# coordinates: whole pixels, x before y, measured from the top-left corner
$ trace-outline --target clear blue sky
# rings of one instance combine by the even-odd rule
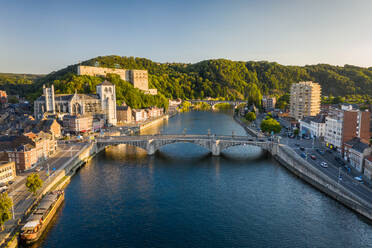
[[[275,61],[282,64],[299,65],[325,63],[340,65],[349,64],[368,67],[372,65],[372,0],[267,0],[245,1],[233,0],[227,1],[213,0],[163,1],[159,0],[147,1],[132,0],[128,1],[90,0],[82,1],[0,0],[0,72],[45,73],[100,55],[112,55],[144,57],[160,62],[193,62],[214,58],[223,58],[246,61],[253,60],[262,60]]]

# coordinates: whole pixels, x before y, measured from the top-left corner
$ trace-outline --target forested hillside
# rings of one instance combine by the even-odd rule
[[[344,96],[349,95],[363,95],[372,96],[372,67],[364,68],[347,65],[342,67],[323,64],[304,66],[286,66],[273,62],[255,62],[251,61],[247,62],[233,61],[222,59],[202,61],[194,64],[170,63],[157,63],[144,58],[140,58],[113,56],[102,56],[82,62],[83,65],[117,68],[136,69],[148,69],[150,88],[157,87],[160,97],[150,97],[133,88],[130,84],[110,75],[110,80],[114,80],[117,87],[119,101],[128,101],[132,107],[145,106],[154,103],[158,105],[164,105],[167,98],[173,98],[192,99],[210,97],[223,97],[227,99],[247,99],[258,103],[264,94],[282,95],[289,92],[290,84],[305,80],[310,80],[320,83],[322,87],[322,95]],[[82,76],[76,76],[76,64],[63,69],[33,80],[33,87],[23,87],[26,84],[21,84],[23,91],[19,94],[29,94],[33,97],[41,93],[41,87],[44,83],[49,85],[53,83],[58,93],[71,93],[76,90],[82,93],[94,93],[96,84],[102,79],[96,77]]]
[[[42,78],[45,75],[28,74],[24,74],[4,73],[0,73],[0,88],[1,90],[5,90],[8,94],[9,95],[17,95],[24,96],[28,95],[32,98],[33,98],[32,93],[36,92],[35,91],[34,86],[34,82],[38,79]]]

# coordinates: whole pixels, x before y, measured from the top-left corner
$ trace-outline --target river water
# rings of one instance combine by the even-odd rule
[[[172,144],[164,147],[155,156],[147,156],[143,150],[125,145],[110,148],[93,159],[74,176],[66,190],[66,199],[47,235],[37,246],[46,247],[217,247],[372,247],[372,226],[364,219],[330,198],[300,180],[263,153],[258,148],[246,146],[229,148],[219,157],[212,157],[205,149],[193,144]],[[219,112],[191,112],[172,117],[165,125],[148,130],[147,133],[167,133],[208,134],[206,133],[246,135],[244,131],[232,118],[230,114]]]

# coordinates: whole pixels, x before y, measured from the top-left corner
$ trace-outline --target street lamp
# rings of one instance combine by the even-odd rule
[[[340,182],[341,179],[342,181],[341,174],[341,167],[339,167],[338,170],[338,185]]]
[[[10,196],[12,203],[12,219],[14,220],[15,219],[14,206],[13,196]]]

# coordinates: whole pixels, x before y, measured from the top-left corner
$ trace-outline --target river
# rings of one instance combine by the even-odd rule
[[[45,238],[35,246],[48,247],[217,247],[372,247],[372,227],[366,220],[297,178],[257,148],[248,146],[232,147],[223,152],[222,157],[212,157],[205,149],[193,144],[172,144],[164,147],[153,156],[147,156],[143,150],[125,145],[110,148],[93,159],[74,176],[66,189],[66,200]],[[165,125],[152,128],[146,133],[156,133],[221,134],[245,135],[245,131],[235,122],[230,114],[222,112],[189,112],[172,117]]]

